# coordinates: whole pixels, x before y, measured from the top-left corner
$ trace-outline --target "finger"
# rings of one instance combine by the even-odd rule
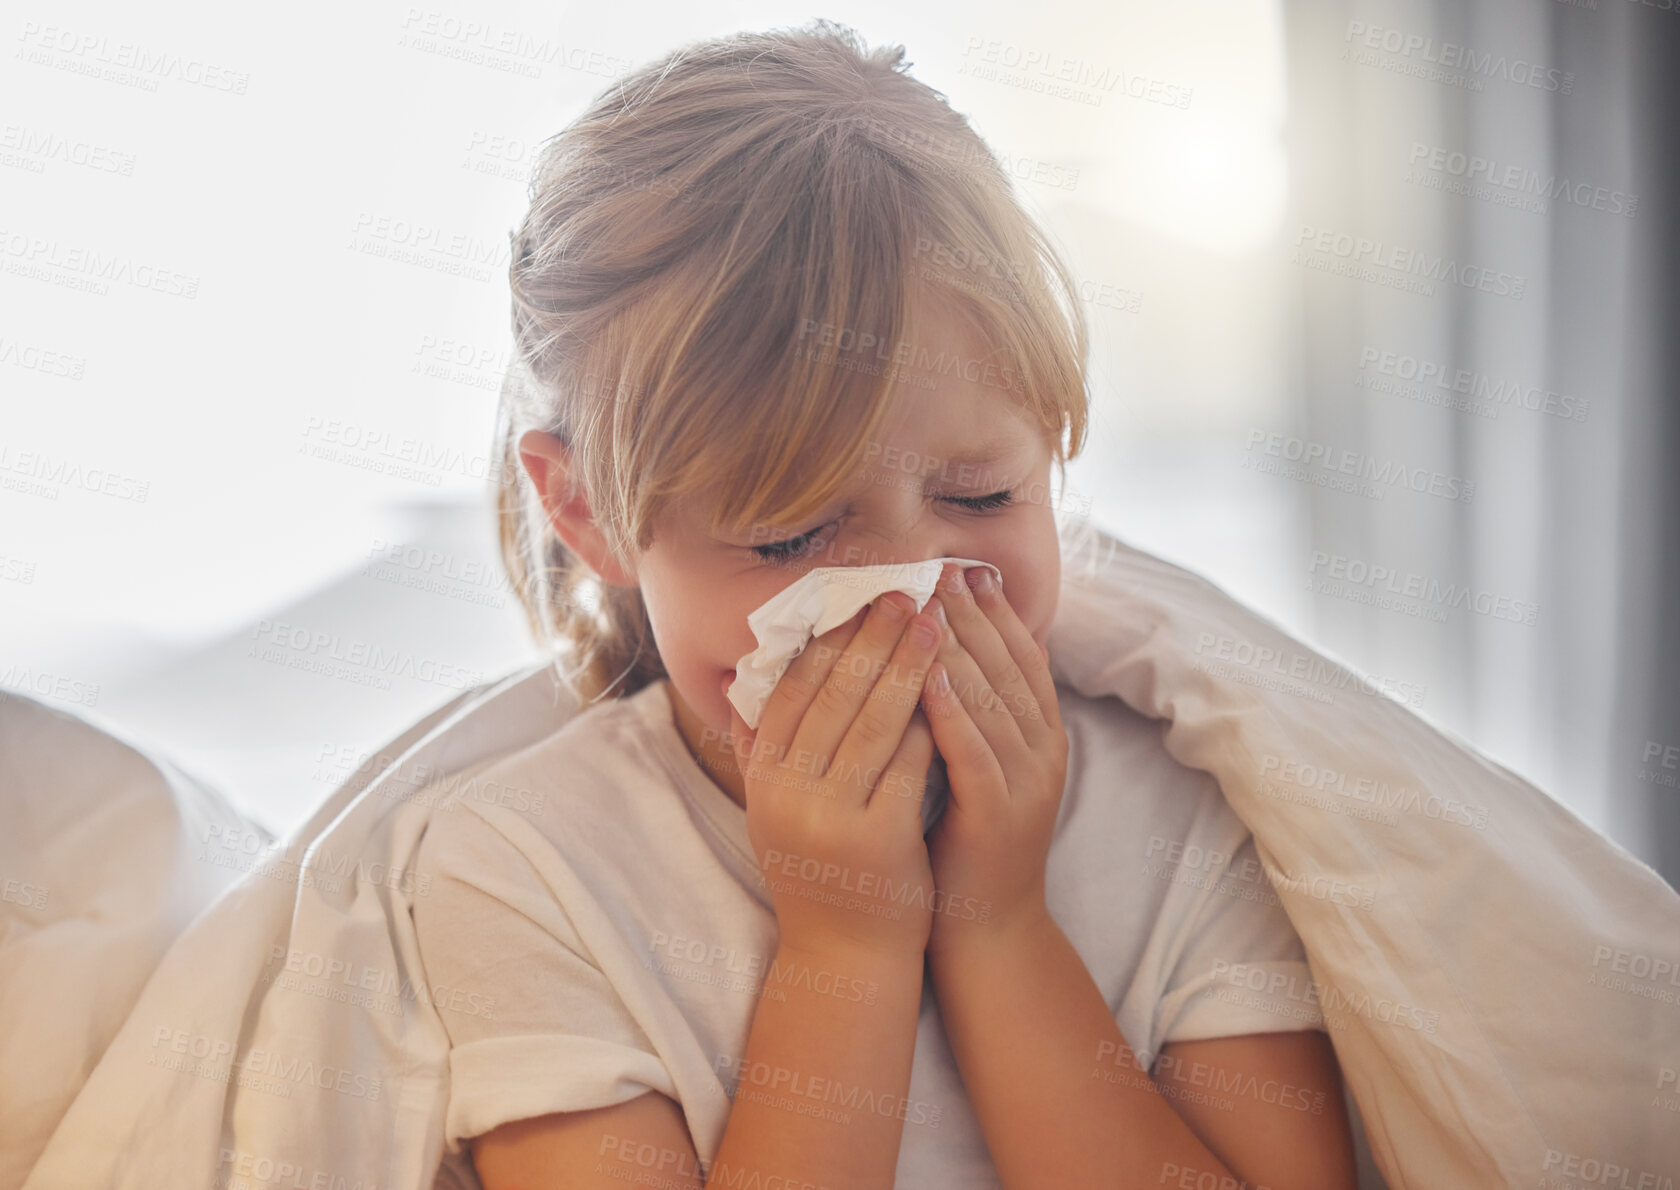
[[[936,664],[923,691],[923,706],[936,748],[945,761],[950,780],[950,797],[970,810],[985,812],[993,803],[982,799],[985,791],[1004,789],[1005,781],[1003,769],[996,751],[974,722],[948,680],[942,685],[939,679],[943,663]]]
[[[942,584],[941,597],[956,636],[979,666],[988,684],[1002,699],[1005,708],[1012,714],[1021,737],[1034,747],[1061,728],[1054,684],[1045,654],[994,581],[990,590],[975,591],[961,580]]]
[[[865,786],[873,789],[896,750],[916,709],[939,639],[940,627],[930,616],[912,615],[834,752],[830,774],[839,779],[852,779],[852,774],[862,774]]]
[[[933,762],[935,744],[928,720],[919,705],[912,713],[896,751],[872,794],[865,809],[883,819],[883,834],[898,829],[913,829],[920,835],[922,801],[925,796],[928,771]]]
[[[751,759],[754,745],[754,734],[746,725],[739,712],[727,698],[728,678],[724,682],[726,697],[726,702],[729,707],[730,721],[729,738],[732,750],[745,785],[745,778],[753,775],[754,763]]]
[[[861,627],[831,664],[790,744],[803,769],[819,778],[826,773],[842,743],[865,704],[871,700],[877,681],[916,614],[913,600],[900,592],[887,592],[869,606]],[[885,725],[877,707],[864,730],[885,731]],[[867,786],[856,790],[858,805],[867,798]],[[885,744],[895,745],[900,735],[896,732]],[[882,750],[881,761],[891,754],[890,745]],[[900,733],[908,709],[899,723]]]
[[[789,757],[792,744],[809,708],[813,704],[841,654],[861,627],[867,611],[865,607],[844,623],[809,641],[799,654],[795,656],[769,696],[757,730],[761,752],[771,755],[778,764]]]
[[[952,580],[944,582],[936,595],[951,627],[937,657],[949,672],[953,689],[978,729],[1000,757],[1011,758],[1030,750],[1016,716],[1033,713],[1028,690],[1013,658],[984,613],[974,606],[959,569]]]

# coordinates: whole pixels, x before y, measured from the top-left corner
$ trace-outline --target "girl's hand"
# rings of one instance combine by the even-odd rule
[[[991,581],[972,594],[961,568],[947,564],[935,596],[950,624],[922,696],[936,745],[947,766],[951,799],[927,841],[939,899],[930,939],[930,952],[944,951],[976,939],[1004,937],[1049,919],[1044,895],[1047,856],[1063,792],[1069,747],[1046,657],[988,572],[973,568]],[[939,690],[940,668],[948,673],[949,689]]]
[[[933,752],[933,738],[918,701],[942,628],[932,615],[916,615],[913,599],[892,591],[843,625],[812,640],[790,665],[771,694],[756,733],[750,732],[731,703],[731,738],[745,786],[748,835],[768,884],[780,932],[779,948],[828,953],[836,949],[920,956],[927,945],[934,883],[922,832],[921,801]]]

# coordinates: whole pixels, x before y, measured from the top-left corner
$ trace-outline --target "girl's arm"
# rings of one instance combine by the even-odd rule
[[[680,1106],[660,1093],[649,1093],[609,1108],[551,1115],[504,1125],[472,1142],[473,1161],[484,1190],[609,1190],[650,1176],[654,1184],[683,1188],[765,1186],[891,1187],[904,1123],[896,1112],[859,1110],[858,1101],[901,1104],[907,1091],[922,988],[923,960],[920,951],[889,957],[847,950],[801,951],[782,946],[765,983],[777,993],[761,997],[751,1027],[733,1107],[716,1160],[702,1175]],[[874,988],[875,996],[854,1000],[828,991],[835,979],[860,981],[842,986]],[[799,1107],[829,1106],[828,1094],[834,1093],[845,1123]]]
[[[905,1119],[896,1109],[907,1097],[923,982],[922,953],[887,954],[846,948],[791,952],[784,941],[770,976],[785,989],[786,1000],[763,997],[754,1018],[731,1112],[709,1186],[767,1185],[892,1188]],[[854,987],[879,987],[873,1002],[817,992],[822,972],[831,972]],[[805,967],[812,978],[778,979],[784,973],[797,977]],[[858,1107],[860,1103],[881,1105],[880,1110]]]
[[[1048,913],[1006,930],[969,930],[959,943],[929,950],[929,968],[950,1044],[1002,1180],[1009,1190],[1094,1185],[1209,1186],[1203,1174],[1253,1187],[1353,1188],[1357,1179],[1337,1068],[1326,1038],[1316,1031],[1254,1035],[1172,1044],[1162,1047],[1163,1081],[1176,1093],[1170,1101],[1137,1062],[1079,955]],[[1229,1110],[1193,1101],[1203,1094],[1233,1101]],[[1267,1101],[1267,1084],[1288,1104]]]
[[[1046,908],[1046,862],[1064,788],[1069,747],[1045,647],[1034,639],[990,576],[976,572],[973,591],[960,571],[941,578],[937,599],[950,624],[923,700],[951,781],[951,802],[928,839],[938,886],[950,904],[979,905],[986,914],[938,915],[928,943],[929,970],[952,1049],[1001,1177],[1010,1189],[1102,1185],[1238,1185],[1353,1187],[1355,1176],[1334,1066],[1322,1042],[1297,1037],[1266,1042],[1247,1037],[1193,1044],[1192,1057],[1224,1067],[1225,1075],[1307,1079],[1327,1109],[1322,1115],[1278,1112],[1266,1101],[1233,1103],[1229,1120],[1210,1126],[1205,1112],[1179,1116],[1135,1059],[1084,963]],[[1195,1120],[1211,1148],[1185,1119]]]

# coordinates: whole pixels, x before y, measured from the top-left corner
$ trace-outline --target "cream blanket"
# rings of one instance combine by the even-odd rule
[[[1084,525],[1063,530],[1064,585],[1049,644],[1056,680],[1088,695],[1114,695],[1144,715],[1171,721],[1165,743],[1179,763],[1212,773],[1244,822],[1308,954],[1314,986],[1283,991],[1321,1005],[1377,1167],[1394,1190],[1497,1186],[1671,1186],[1680,1163],[1680,897],[1647,868],[1547,796],[1198,577]],[[470,1170],[442,1159],[449,1044],[418,959],[409,907],[424,892],[411,864],[435,803],[487,764],[558,729],[577,705],[540,667],[468,693],[421,722],[383,751],[386,759],[338,789],[294,837],[275,843],[159,765],[123,784],[128,816],[97,818],[113,787],[76,770],[82,750],[38,745],[16,725],[46,720],[133,754],[98,731],[21,698],[0,700],[0,878],[59,898],[56,907],[0,901],[0,1189],[51,1190],[159,1187],[354,1187],[403,1190],[476,1185]],[[126,859],[148,838],[170,842],[143,865]],[[1251,974],[1234,968],[1220,994],[1243,995]]]

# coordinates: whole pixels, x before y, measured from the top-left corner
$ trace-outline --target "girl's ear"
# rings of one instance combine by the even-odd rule
[[[600,580],[615,586],[636,587],[639,583],[634,571],[622,565],[615,559],[584,495],[572,482],[572,461],[569,446],[550,433],[532,429],[521,436],[519,443],[519,457],[534,485],[551,526],[569,550],[583,561]]]

